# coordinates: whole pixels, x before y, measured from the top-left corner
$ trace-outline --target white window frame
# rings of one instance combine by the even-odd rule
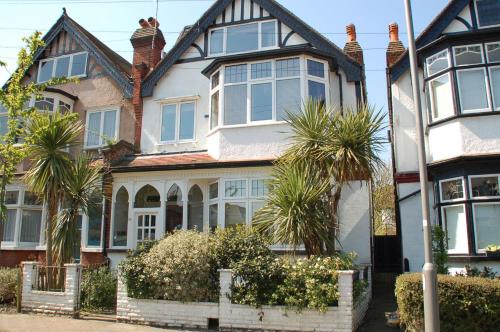
[[[429,56],[425,59],[425,68],[426,76],[429,77],[433,76],[431,77],[437,76],[435,77],[441,76],[440,74],[447,70],[451,68],[451,56],[449,50],[446,48],[445,48]],[[448,53],[447,54],[447,58],[448,66],[445,68],[435,73],[431,74],[429,74],[429,68],[428,59],[429,59],[438,55],[444,52]]]
[[[247,64],[247,124],[262,124],[271,123],[276,121],[276,69],[276,62],[272,59],[268,59],[270,60],[265,60],[249,62]],[[271,119],[263,120],[256,120],[252,121],[252,85],[266,84],[267,83],[271,83],[272,103],[271,115]],[[268,63],[269,61],[271,64],[271,77],[258,78],[252,79],[251,75],[252,71],[251,69],[252,65],[263,63]]]
[[[105,210],[106,206],[105,205],[106,201],[104,197],[101,202],[102,206],[101,219],[101,223],[100,236],[99,245],[88,245],[88,232],[90,227],[89,222],[89,216],[82,213],[82,225],[81,236],[82,242],[81,247],[83,252],[101,252],[103,247],[104,235],[105,225],[104,218]]]
[[[460,45],[452,47],[453,59],[454,68],[455,67],[461,67],[468,66],[485,64],[484,52],[483,49],[483,44],[468,44],[464,45]],[[456,61],[456,49],[459,48],[464,48],[473,47],[475,46],[479,46],[480,48],[481,61],[480,63],[468,64],[464,64],[458,65]]]
[[[222,71],[223,69],[219,70],[218,70],[210,76],[210,85],[209,108],[209,132],[221,126],[222,122],[221,116],[222,112],[222,104],[223,84],[223,80],[222,82],[223,76]],[[217,92],[219,93],[218,106],[218,116],[217,123],[212,129],[212,96]],[[219,82],[217,86],[216,87],[212,87],[212,81],[213,77],[218,74],[219,76]]]
[[[109,107],[105,108],[89,110],[86,113],[86,117],[84,139],[84,149],[94,149],[102,147],[106,145],[106,143],[103,139],[104,119],[104,113],[109,112],[116,111],[115,126],[115,135],[114,140],[119,141],[120,113],[120,107]],[[89,128],[88,130],[89,118],[90,114],[94,114],[95,113],[101,113],[101,117],[99,134],[99,138],[100,144],[96,145],[88,145],[88,136]]]
[[[427,82],[428,87],[431,111],[431,118],[432,122],[435,122],[444,119],[452,117],[455,115],[455,105],[453,105],[454,110],[453,114],[445,116],[441,116],[435,117],[434,111],[435,107],[434,102],[434,96],[433,91],[431,87],[432,82],[442,77],[447,76],[448,76],[448,79],[450,87],[450,92],[452,92],[451,79],[450,72],[448,72],[443,74],[435,77]],[[455,103],[452,99],[452,103],[455,104]]]
[[[499,61],[491,61],[489,57],[488,48],[489,45],[493,45],[498,44],[500,47],[500,41],[496,41],[498,42],[493,42],[485,43],[484,53],[486,54],[486,59],[488,64],[491,64],[500,63],[500,59]]]
[[[485,253],[486,251],[484,248],[482,249],[479,248],[478,245],[477,231],[476,222],[476,215],[475,206],[480,205],[500,205],[500,202],[479,202],[475,203],[472,203],[473,226],[474,228],[474,237],[475,249],[477,253]]]
[[[465,221],[467,226],[466,205],[464,204],[454,204],[452,205],[446,205],[441,207],[441,211],[442,227],[445,232],[445,234],[448,234],[448,222],[445,218],[444,210],[447,208],[460,206],[461,207],[462,207],[465,214]],[[469,233],[466,225],[467,239],[467,248],[465,252],[452,250],[449,249],[447,250],[448,254],[461,254],[468,255],[470,251],[469,242]],[[448,242],[447,238],[445,242]]]
[[[188,142],[196,142],[196,134],[197,102],[196,98],[190,100],[186,100],[175,102],[165,102],[160,104],[160,121],[159,140],[160,144],[167,144],[176,143],[183,142],[181,143]],[[193,117],[194,121],[193,126],[193,138],[185,139],[180,139],[180,113],[182,104],[194,104],[194,113]],[[163,126],[163,107],[167,106],[169,105],[175,105],[176,109],[175,111],[176,121],[174,130],[175,130],[174,136],[175,136],[174,140],[162,140],[162,134],[161,129]]]
[[[310,57],[306,57],[305,60],[304,66],[305,76],[306,96],[310,97],[309,88],[309,81],[313,81],[319,83],[321,83],[325,85],[325,103],[329,105],[329,83],[328,85],[329,77],[328,70],[329,66],[327,61]],[[308,60],[314,61],[315,62],[322,63],[324,66],[324,76],[323,78],[309,74],[307,64]]]
[[[496,27],[500,26],[500,24],[490,25],[481,26],[480,23],[479,13],[478,11],[477,4],[477,0],[474,0],[475,12],[478,28],[482,29],[483,28],[489,28]]]
[[[492,69],[500,69],[500,64],[498,65],[488,66],[487,69],[488,69],[489,79],[489,86],[487,86],[489,94],[492,96],[490,97],[493,104],[492,106],[491,104],[491,110],[492,108],[493,112],[498,111],[500,111],[500,100],[496,101],[495,102],[495,98],[493,92],[494,87],[492,83],[492,75],[491,73]],[[498,105],[496,104],[497,102],[498,104]]]
[[[218,27],[208,30],[208,57],[212,57],[224,55],[231,55],[249,53],[264,50],[274,49],[278,47],[278,34],[277,19],[271,19],[269,20],[257,21],[240,24],[229,25],[222,27]],[[254,50],[245,51],[241,52],[235,52],[227,53],[227,29],[252,24],[258,24],[258,48]],[[262,47],[262,23],[275,22],[275,45],[264,47]],[[218,53],[211,53],[211,37],[212,31],[223,30],[223,47],[222,52]]]
[[[142,234],[142,241],[137,238],[139,228],[140,229],[145,230],[144,223],[143,219],[143,226],[139,227],[138,222],[138,217],[147,215],[151,216],[155,215],[155,227],[154,225],[155,233],[155,238],[152,240],[155,240],[159,238],[160,225],[159,224],[160,220],[159,219],[161,214],[158,212],[159,208],[150,208],[148,212],[147,209],[135,209],[134,214],[134,221],[133,219],[134,227],[134,239],[133,241],[136,248],[140,243],[144,243],[144,231]],[[146,229],[150,230],[153,228],[149,225]],[[151,226],[151,219],[149,224]]]
[[[460,103],[460,110],[462,114],[475,113],[479,113],[491,111],[490,98],[490,90],[488,82],[488,79],[486,71],[486,67],[478,67],[474,68],[471,68],[456,70],[457,86],[457,92],[459,97]],[[472,71],[478,71],[480,70],[484,71],[483,72],[484,78],[485,83],[486,95],[488,106],[487,108],[483,108],[467,110],[463,109],[462,94],[460,90],[460,81],[461,81],[459,73],[461,72]]]
[[[207,216],[208,228],[207,228],[210,232],[210,206],[215,205],[217,205],[217,214],[216,227],[223,227],[221,221],[221,206],[220,202],[221,198],[221,181],[217,180],[208,183],[207,190],[206,201],[207,199]],[[217,197],[213,198],[210,198],[210,186],[214,184],[217,184],[218,192]]]
[[[69,98],[68,98],[57,93],[44,92],[42,96],[44,98],[50,98],[54,99],[54,109],[49,112],[55,112],[53,111],[59,110],[59,102],[62,102],[66,104],[70,105],[70,112],[73,112],[74,105],[74,101]],[[30,107],[35,107],[36,99],[33,95],[29,103]],[[45,111],[43,110],[38,110],[41,111]]]
[[[473,196],[472,187],[472,179],[475,178],[495,177],[497,177],[498,183],[500,188],[500,174],[482,174],[480,175],[469,175],[468,178],[469,191],[470,199],[475,200],[494,199],[500,199],[500,196]]]
[[[464,178],[462,177],[452,177],[454,178],[450,178],[444,179],[439,181],[439,198],[441,203],[452,202],[454,202],[466,200],[467,196],[466,191]],[[462,182],[463,193],[463,197],[461,198],[446,200],[443,199],[442,183],[444,182],[448,182],[453,181],[455,180],[461,180]]]
[[[52,74],[50,79],[54,78],[55,73],[56,71],[56,67],[57,59],[66,57],[70,57],[70,59],[68,67],[68,75],[64,77],[73,78],[78,78],[85,77],[87,76],[87,72],[88,58],[89,57],[88,52],[84,51],[82,52],[73,53],[49,58],[40,61],[39,64],[37,76],[37,83],[43,83],[49,81],[40,81],[40,77],[42,64],[50,61],[54,61],[54,64],[52,70]],[[73,63],[73,57],[82,54],[86,54],[85,69],[85,73],[80,75],[71,76],[72,67]]]
[[[130,248],[129,244],[130,240],[129,237],[131,218],[130,219],[131,213],[131,199],[129,187],[124,184],[117,183],[115,188],[112,194],[113,194],[111,204],[111,208],[112,206],[110,221],[111,219],[110,229],[109,248],[116,249],[123,249]],[[116,197],[119,191],[123,187],[127,192],[129,201],[129,205],[127,207],[127,212],[128,216],[127,221],[127,232],[126,245],[122,246],[118,246],[114,244],[113,238],[115,229],[115,213]]]

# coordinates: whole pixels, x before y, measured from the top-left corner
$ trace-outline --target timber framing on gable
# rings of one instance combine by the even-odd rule
[[[323,36],[292,13],[273,0],[240,0],[250,2],[249,8],[242,9],[242,13],[237,14],[240,18],[244,17],[245,10],[249,9],[251,19],[246,21],[274,18],[278,20],[278,30],[281,30],[281,24],[288,26],[292,31],[306,40],[313,48],[334,58],[336,63],[345,73],[347,81],[360,81],[364,79],[363,68],[328,39]],[[202,16],[182,38],[173,47],[155,69],[145,78],[142,91],[142,96],[151,96],[155,85],[163,76],[182,56],[195,42],[200,35],[205,34],[205,49],[204,53],[206,57],[207,32],[208,28],[217,25],[231,24],[235,20],[234,15],[234,6],[235,0],[217,0]],[[281,48],[286,41],[281,40],[281,33],[278,44]],[[258,5],[260,9],[256,12],[254,4]],[[219,15],[221,18],[221,22],[216,22]],[[228,15],[226,8],[231,8]],[[234,22],[239,24],[245,21],[238,21]]]

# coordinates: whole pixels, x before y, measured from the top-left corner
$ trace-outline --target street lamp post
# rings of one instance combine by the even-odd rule
[[[435,267],[433,263],[432,244],[432,238],[430,220],[429,204],[428,181],[422,115],[417,59],[411,5],[410,0],[404,0],[408,40],[408,50],[410,62],[412,89],[416,123],[419,170],[421,193],[422,214],[425,260],[423,268],[424,316],[426,332],[439,332],[440,328],[438,303],[437,294],[437,276]]]

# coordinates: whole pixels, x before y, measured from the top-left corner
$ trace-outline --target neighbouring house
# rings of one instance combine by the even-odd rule
[[[71,18],[65,12],[43,38],[45,46],[37,52],[34,64],[25,77],[26,82],[44,82],[54,77],[66,76],[79,79],[79,83],[69,83],[47,88],[40,100],[31,100],[30,105],[42,110],[66,112],[76,112],[82,122],[86,123],[86,129],[81,138],[83,145],[75,148],[70,152],[75,155],[85,150],[99,158],[108,150],[109,145],[114,145],[113,151],[123,150],[133,152],[135,117],[131,98],[133,90],[131,64],[114,52]],[[21,177],[30,165],[28,160],[19,166],[16,180],[7,189],[7,201],[8,211],[1,245],[0,266],[13,266],[24,260],[44,260],[45,255],[44,236],[44,228],[46,209],[44,205],[22,182]],[[88,216],[82,214],[79,224],[81,235],[82,262],[87,264],[104,262],[106,236],[107,232],[103,225],[107,225],[110,211],[100,208]],[[0,107],[0,135],[6,126],[7,116],[4,109]],[[75,258],[80,259],[80,245],[75,246]]]
[[[177,229],[195,229],[206,232],[216,227],[227,227],[240,224],[250,225],[253,214],[263,205],[268,191],[265,181],[271,176],[272,162],[287,148],[289,132],[285,111],[297,111],[302,101],[311,96],[331,104],[355,107],[366,98],[362,51],[356,39],[354,26],[348,26],[348,41],[343,51],[274,0],[218,0],[192,25],[186,27],[175,44],[165,56],[161,56],[165,43],[159,23],[152,19],[140,21],[141,27],[133,33],[131,40],[134,50],[133,71],[134,83],[134,104],[138,126],[135,133],[135,145],[140,147],[141,154],[130,155],[112,166],[113,186],[112,203],[113,211],[108,255],[114,265],[126,255],[126,250],[134,248],[142,241],[161,238],[164,233]],[[341,210],[342,221],[340,237],[343,251],[357,251],[361,263],[371,262],[369,192],[368,187],[356,185],[345,189]]]
[[[65,100],[87,122],[83,149],[96,149],[111,165],[107,179],[112,186],[104,203],[102,216],[82,216],[83,263],[96,262],[107,256],[113,267],[141,242],[160,238],[166,233],[176,229],[196,229],[205,233],[215,228],[251,223],[253,214],[263,205],[268,192],[266,181],[271,177],[272,163],[288,147],[290,131],[286,120],[286,111],[298,112],[302,102],[310,97],[335,105],[355,108],[366,99],[363,52],[357,41],[354,24],[347,27],[347,42],[342,50],[274,0],[218,0],[192,25],[186,27],[168,53],[163,52],[166,43],[159,23],[153,18],[139,20],[140,27],[132,34],[133,64],[129,64],[64,14],[45,38],[48,46],[41,52],[31,78],[45,78],[59,73],[59,55],[85,54],[86,63],[77,76],[81,76],[79,85],[67,84],[55,89],[53,100]],[[30,194],[20,185],[11,187],[12,205],[0,265],[15,264],[32,256],[43,255],[43,206],[37,206],[37,219],[32,222],[27,212],[34,207],[25,203]],[[344,188],[340,208],[340,250],[357,252],[359,263],[371,263],[371,219],[369,186],[364,180]],[[32,243],[22,241],[25,225],[33,225]],[[106,138],[111,135],[117,143],[112,151],[106,148]],[[287,246],[275,246],[276,250],[287,251]]]
[[[500,273],[500,258],[494,258],[486,253],[486,247],[491,244],[500,245],[500,116],[498,112],[500,108],[500,0],[451,0],[416,40],[425,133],[426,161],[429,174],[429,187],[432,224],[441,226],[447,232],[448,242],[449,263],[452,272],[462,270],[466,264],[479,267],[489,266]],[[398,37],[398,28],[396,24],[390,24],[390,41],[387,51],[387,73],[390,117],[392,130],[392,145],[394,177],[396,188],[397,225],[400,230],[404,271],[420,271],[424,262],[421,203],[416,142],[415,121],[408,54]]]

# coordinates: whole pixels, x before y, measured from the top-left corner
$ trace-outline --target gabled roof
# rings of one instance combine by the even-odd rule
[[[271,15],[279,20],[306,40],[314,47],[321,51],[328,52],[331,56],[336,58],[338,65],[345,71],[347,80],[352,81],[361,81],[363,77],[363,71],[362,67],[346,54],[331,41],[322,35],[291,12],[273,0],[253,0],[253,2],[259,5]],[[168,70],[173,65],[174,65],[196,40],[202,34],[212,25],[214,21],[225,9],[233,0],[217,0],[188,31],[183,31],[184,35],[178,41],[154,70],[145,78],[142,91],[142,96],[151,96],[155,85]]]
[[[34,60],[38,60],[42,56],[44,51],[62,30],[66,31],[80,44],[82,48],[95,58],[104,69],[117,83],[123,89],[124,95],[131,99],[133,87],[131,76],[131,64],[126,60],[103,43],[93,35],[68,16],[65,10],[62,15],[44,36],[43,39],[45,46],[39,49],[35,55]]]
[[[419,49],[439,38],[445,30],[460,13],[472,0],[451,0],[417,38],[415,42],[417,49]],[[396,81],[404,72],[409,69],[409,62],[408,51],[406,51],[397,62],[390,67],[390,72],[392,81]]]

